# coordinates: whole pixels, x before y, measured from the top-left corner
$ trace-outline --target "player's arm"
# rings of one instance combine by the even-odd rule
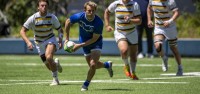
[[[81,43],[82,48],[84,46],[85,46],[89,45],[97,41],[100,36],[100,34],[96,34],[94,33],[92,37],[92,38],[85,42]]]
[[[71,22],[70,24],[70,19],[68,18],[65,22],[65,29],[66,35],[66,39],[65,44],[68,40],[69,42],[69,34],[70,28]]]
[[[96,34],[94,33],[91,39],[90,39],[85,42],[79,44],[75,44],[74,48],[72,49],[75,51],[80,48],[91,44],[97,41],[101,34]]]
[[[149,5],[148,4],[147,11],[147,17],[148,23],[148,27],[152,28],[153,27],[153,23],[151,19],[152,17],[152,12],[153,14],[152,7]]]
[[[171,18],[167,21],[164,22],[164,26],[167,27],[174,21],[178,18],[179,14],[179,13],[178,9],[174,10],[173,9],[173,14]]]
[[[31,42],[28,38],[26,34],[26,33],[28,29],[24,27],[22,27],[20,33],[21,36],[23,40],[24,40],[28,47],[28,49],[32,51],[33,50],[33,46]]]
[[[140,25],[142,21],[140,14],[139,16],[138,16],[131,18],[130,17],[130,22],[137,25]]]
[[[180,11],[177,10],[173,11],[173,15],[171,19],[174,21],[179,17],[179,12]]]
[[[115,30],[110,26],[109,22],[110,20],[110,13],[108,9],[106,9],[104,13],[104,19],[106,30],[110,32],[110,31]]]
[[[59,42],[59,48],[60,50],[63,46],[63,42],[62,44],[63,38],[63,30],[60,26],[60,28],[56,30],[58,30],[59,39],[58,44]]]

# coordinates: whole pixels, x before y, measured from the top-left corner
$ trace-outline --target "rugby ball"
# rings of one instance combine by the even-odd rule
[[[64,44],[64,50],[68,52],[68,53],[72,53],[73,52],[73,48],[75,44],[73,41],[68,41],[68,42]]]

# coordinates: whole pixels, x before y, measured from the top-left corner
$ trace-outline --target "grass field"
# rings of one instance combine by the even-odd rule
[[[83,92],[80,91],[82,84],[86,77],[88,67],[83,56],[72,56],[62,55],[54,56],[59,58],[62,66],[63,66],[63,73],[59,74],[59,77],[61,85],[57,86],[49,86],[52,80],[51,73],[46,68],[41,61],[38,55],[0,55],[0,94],[82,94],[80,93],[87,94],[199,94],[200,90],[200,58],[182,58],[182,61],[184,69],[184,76],[175,76],[176,70],[177,72],[177,67],[174,58],[169,58],[169,72],[162,72],[161,67],[161,59],[159,58],[150,59],[146,58],[142,59],[138,59],[137,74],[140,80],[134,81],[136,80],[131,80],[124,75],[123,70],[123,64],[121,58],[118,56],[102,56],[101,61],[113,60],[114,77],[110,78],[106,70],[102,69],[97,70],[96,74],[91,83],[89,87],[89,91]]]

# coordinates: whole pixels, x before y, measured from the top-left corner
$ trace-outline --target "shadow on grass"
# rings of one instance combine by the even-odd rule
[[[95,90],[104,91],[133,91],[130,89],[125,89],[117,88],[114,88],[110,89],[97,89]]]

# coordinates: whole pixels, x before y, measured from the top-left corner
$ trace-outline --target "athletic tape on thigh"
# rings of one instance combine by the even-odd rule
[[[159,43],[159,48],[155,50],[158,52],[161,52],[162,48],[163,41],[158,39],[159,40],[155,40],[154,43]]]
[[[41,58],[44,63],[46,63],[46,58],[45,54],[43,54],[39,56],[41,57]]]
[[[175,40],[168,40],[169,45],[172,46],[177,46],[177,39],[173,39]]]

